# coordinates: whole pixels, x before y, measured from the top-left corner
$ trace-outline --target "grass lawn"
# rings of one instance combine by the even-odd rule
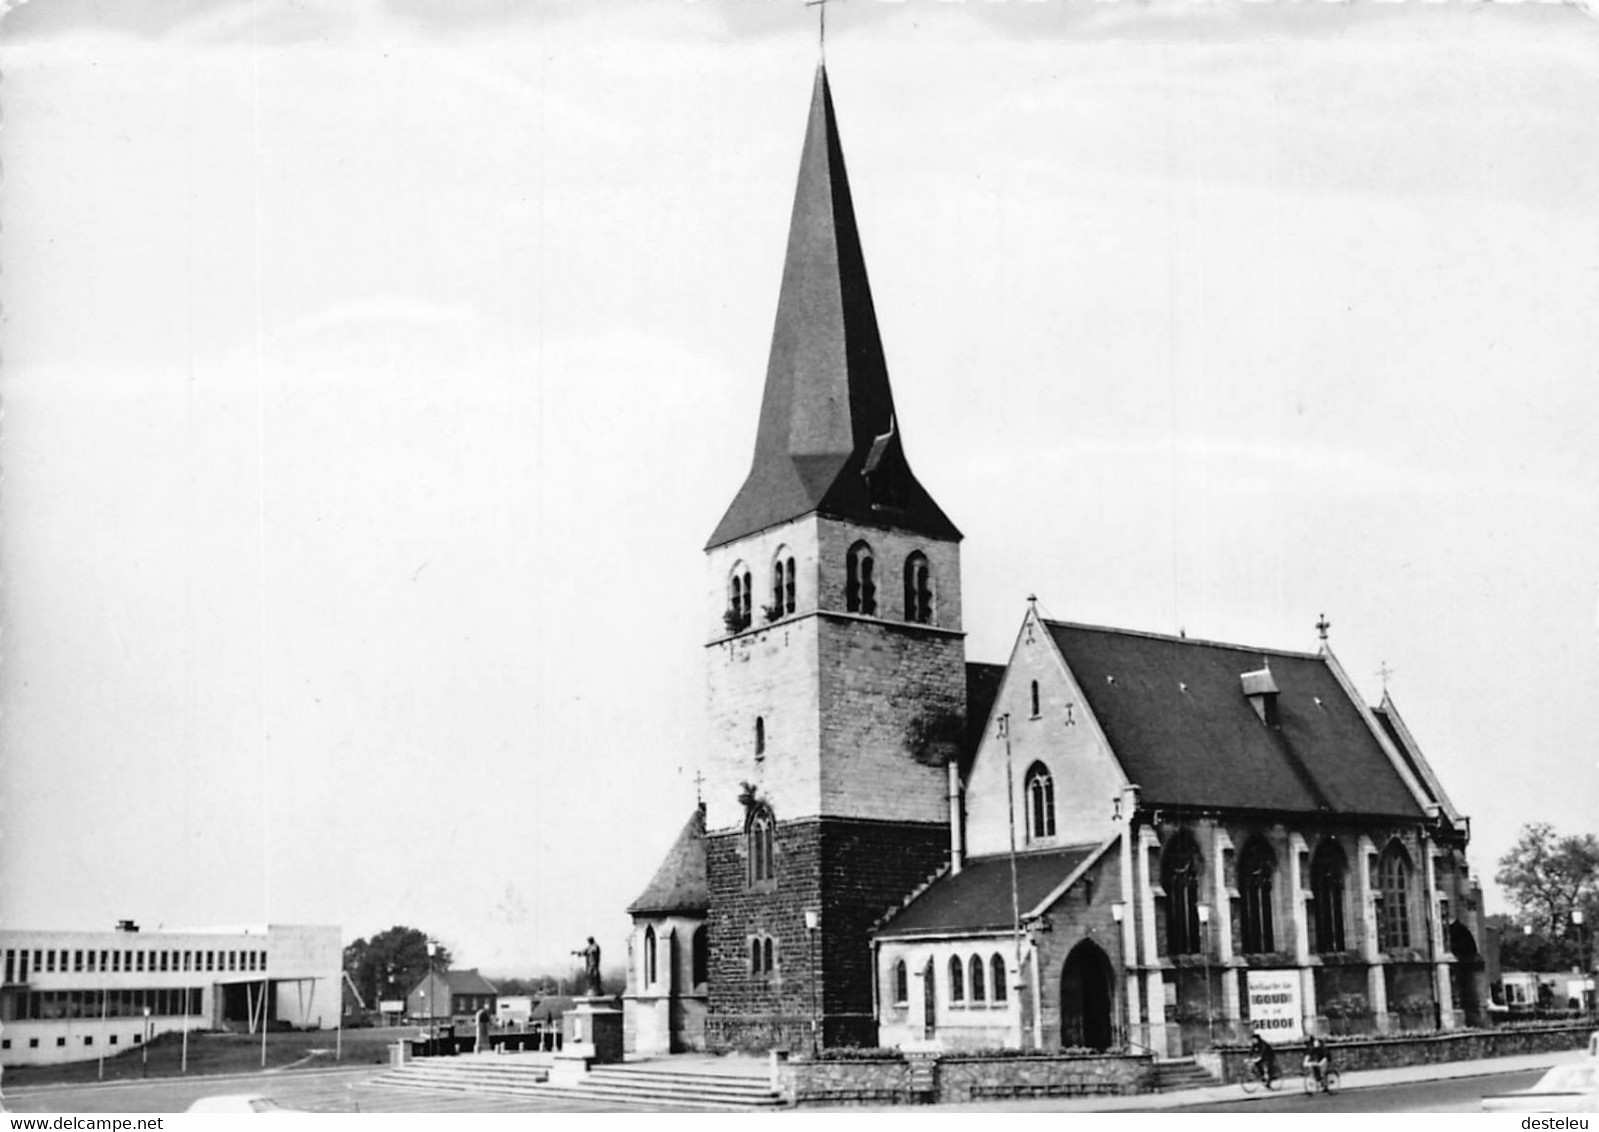
[[[414,1027],[344,1030],[342,1037],[342,1057],[335,1061],[337,1034],[332,1030],[303,1032],[289,1031],[268,1033],[266,1041],[266,1068],[273,1069],[323,1068],[387,1063],[389,1044],[417,1033]],[[256,1072],[262,1069],[262,1043],[260,1035],[221,1033],[190,1033],[188,1044],[187,1074],[193,1076]],[[176,1077],[182,1073],[182,1038],[176,1034],[163,1034],[147,1046],[148,1064],[140,1048],[129,1049],[104,1060],[104,1081],[136,1080],[142,1077]],[[86,1084],[100,1079],[100,1062],[91,1060],[58,1065],[13,1067],[5,1069],[3,1079],[6,1088],[59,1083]]]

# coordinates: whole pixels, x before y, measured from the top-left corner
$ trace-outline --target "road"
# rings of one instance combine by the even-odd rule
[[[181,1112],[198,1097],[226,1093],[263,1093],[291,1108],[329,1112],[623,1112],[622,1106],[563,1100],[538,1101],[524,1098],[381,1088],[364,1083],[379,1070],[367,1067],[355,1070],[254,1075],[245,1077],[156,1081],[102,1086],[39,1087],[6,1092],[5,1103],[10,1112],[93,1113]],[[1219,1112],[1478,1112],[1482,1095],[1531,1087],[1544,1073],[1539,1070],[1343,1091],[1331,1096],[1307,1096],[1300,1090],[1297,1076],[1287,1079],[1283,1092],[1233,1101],[1173,1109],[1129,1111]],[[1048,1111],[1046,1103],[1031,1102],[1016,1106],[982,1105],[981,1111],[1009,1110]]]
[[[1427,1113],[1480,1112],[1480,1100],[1484,1094],[1507,1092],[1531,1087],[1544,1075],[1545,1070],[1402,1084],[1378,1088],[1343,1090],[1327,1097],[1304,1094],[1299,1076],[1288,1076],[1281,1091],[1251,1099],[1240,1094],[1239,1100],[1162,1110],[1172,1112],[1356,1112]]]
[[[181,1113],[199,1097],[227,1094],[265,1095],[292,1109],[326,1112],[620,1112],[625,1107],[612,1103],[591,1104],[565,1099],[544,1101],[457,1092],[429,1092],[373,1086],[365,1083],[382,1068],[369,1066],[352,1070],[276,1073],[214,1078],[165,1079],[114,1085],[44,1086],[5,1091],[4,1106],[12,1113]]]

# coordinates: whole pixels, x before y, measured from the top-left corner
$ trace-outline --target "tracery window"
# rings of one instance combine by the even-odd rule
[[[775,880],[775,824],[769,811],[763,809],[756,812],[749,820],[746,832],[750,883],[756,884]]]
[[[1027,771],[1024,781],[1027,821],[1027,837],[1029,841],[1055,836],[1055,812],[1052,776],[1042,763],[1035,762]]]
[[[1314,948],[1319,954],[1346,951],[1346,939],[1344,910],[1347,858],[1337,841],[1328,838],[1319,845],[1311,862],[1311,882],[1312,924]]]
[[[904,568],[904,616],[906,621],[924,624],[930,623],[932,619],[933,598],[929,563],[925,555],[918,551],[911,554],[906,560]]]
[[[1247,843],[1240,858],[1238,883],[1242,900],[1242,950],[1246,953],[1267,953],[1275,951],[1272,894],[1276,864],[1275,855],[1264,838],[1254,837]]]
[[[1398,841],[1391,841],[1378,861],[1378,905],[1379,947],[1386,952],[1411,947],[1411,936],[1409,911],[1412,868],[1408,855]]]
[[[1162,886],[1165,892],[1167,939],[1166,953],[1170,955],[1196,954],[1200,952],[1202,943],[1198,910],[1203,861],[1197,846],[1189,833],[1181,832],[1170,841],[1162,861]]]
[[[861,541],[851,546],[847,555],[846,572],[846,611],[875,616],[877,611],[873,553],[868,543]]]

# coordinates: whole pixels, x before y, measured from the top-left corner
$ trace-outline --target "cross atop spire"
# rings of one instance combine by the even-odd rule
[[[805,0],[805,6],[817,8],[819,22],[818,26],[819,38],[819,58],[825,63],[825,46],[826,6],[832,0]]]
[[[826,71],[817,67],[793,210],[752,465],[745,482],[708,542],[709,549],[811,513],[913,531],[932,538],[959,540],[959,532],[914,477],[905,458],[858,231]]]

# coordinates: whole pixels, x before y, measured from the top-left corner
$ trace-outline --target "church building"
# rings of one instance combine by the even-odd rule
[[[1331,654],[1323,618],[1315,652],[1264,649],[1045,620],[1029,606],[1007,665],[967,662],[961,611],[960,532],[912,473],[896,417],[825,69],[816,71],[751,468],[705,547],[708,738],[703,800],[635,903],[624,1017],[627,1049],[642,1052],[932,1044],[948,1048],[1147,1048],[1166,1056],[1258,1029],[1277,1035],[1454,1026],[1487,1001],[1474,942],[1482,933],[1481,899],[1464,859],[1470,824],[1452,806],[1390,700],[1367,707]]]

